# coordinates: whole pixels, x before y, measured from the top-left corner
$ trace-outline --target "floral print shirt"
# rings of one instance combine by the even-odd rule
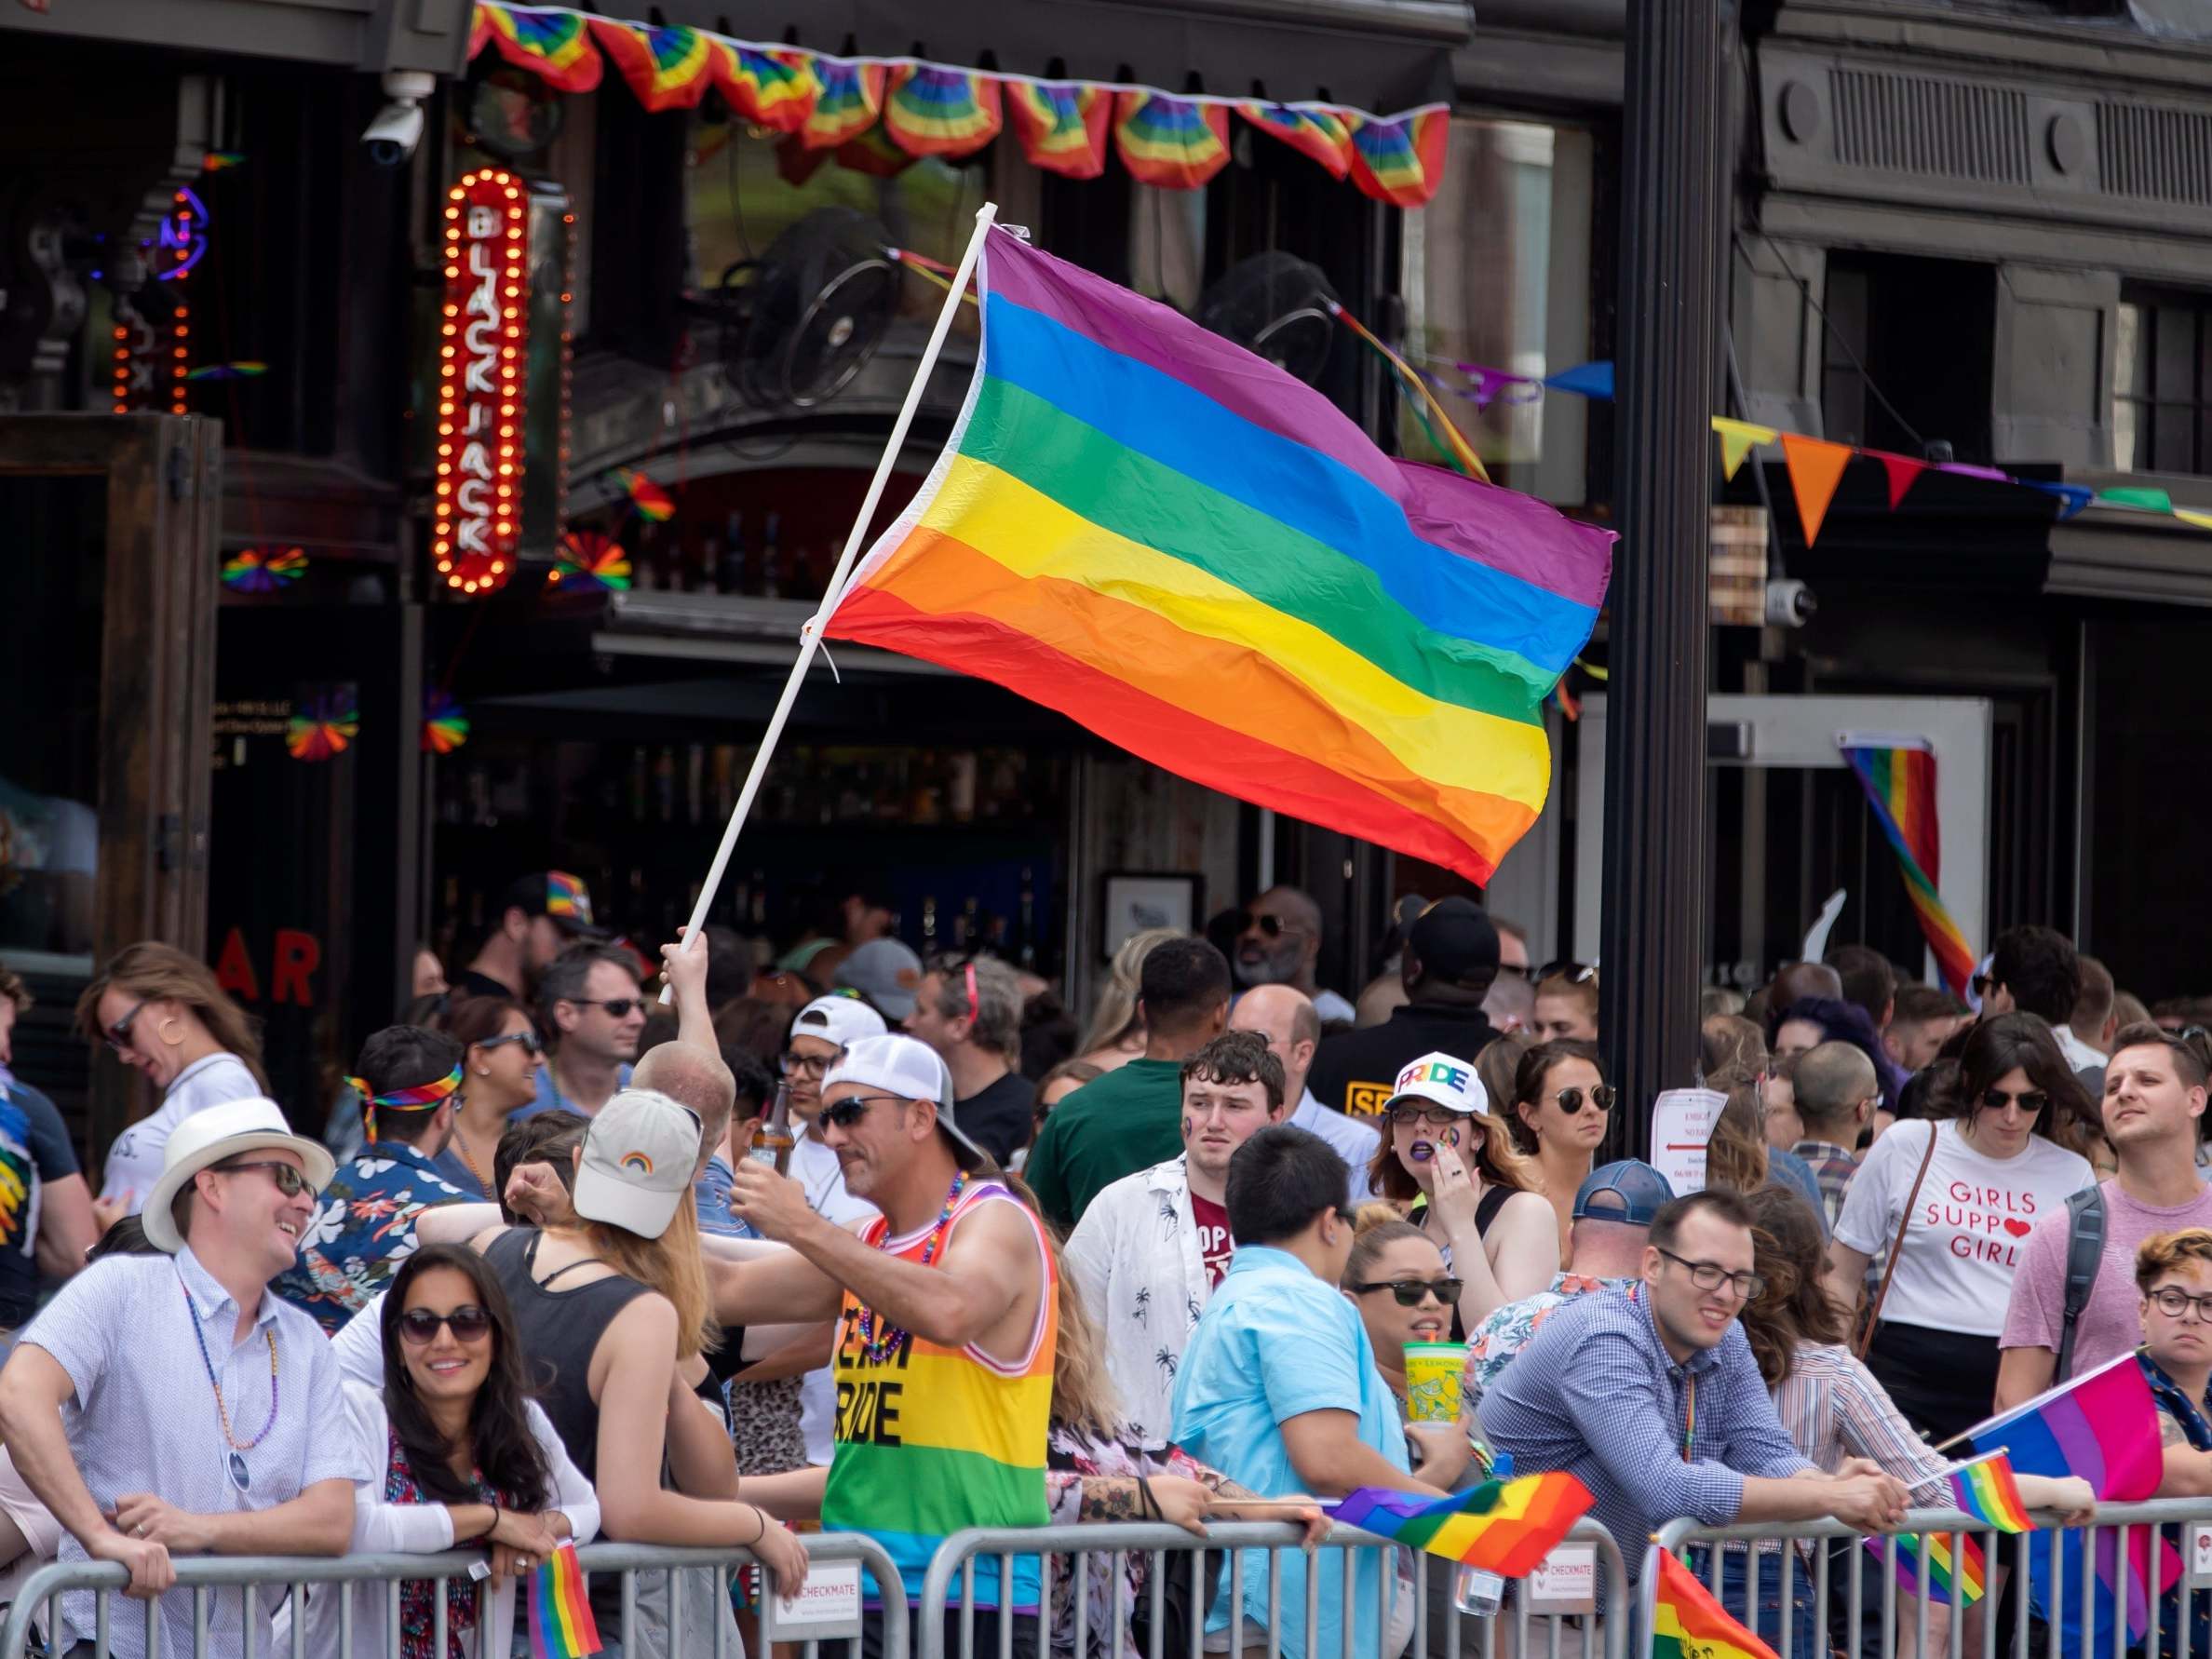
[[[1084,1513],[1085,1479],[1176,1475],[1218,1488],[1223,1477],[1170,1445],[1159,1452],[1145,1450],[1126,1424],[1122,1436],[1106,1440],[1056,1421],[1049,1427],[1046,1450],[1045,1494],[1052,1526],[1070,1526],[1086,1518],[1113,1520],[1143,1518],[1133,1505],[1127,1514]],[[1087,1607],[1087,1651],[1072,1659],[1093,1659],[1116,1652],[1113,1625],[1115,1557],[1113,1551],[1091,1552],[1083,1586]],[[1050,1652],[1072,1655],[1075,1627],[1074,1573],[1063,1570],[1054,1574]],[[1118,1563],[1126,1585],[1126,1610],[1146,1608],[1151,1553],[1135,1549],[1122,1553]],[[1134,1633],[1124,1633],[1120,1652],[1137,1652]]]
[[[330,1337],[386,1287],[400,1262],[416,1248],[414,1219],[424,1208],[467,1200],[468,1195],[446,1180],[424,1153],[406,1143],[378,1140],[366,1143],[351,1160],[340,1165],[301,1239],[298,1261],[272,1283],[274,1292],[315,1317]]]
[[[1557,1309],[1576,1296],[1606,1289],[1625,1289],[1638,1281],[1628,1277],[1602,1278],[1561,1271],[1547,1289],[1499,1307],[1467,1333],[1467,1353],[1463,1377],[1463,1398],[1469,1410],[1477,1407],[1484,1391]]]

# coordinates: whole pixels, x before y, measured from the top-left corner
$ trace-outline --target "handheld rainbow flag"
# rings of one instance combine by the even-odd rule
[[[642,106],[650,112],[696,108],[714,79],[715,58],[707,36],[688,26],[658,27],[594,17],[587,20],[599,47],[614,64]]]
[[[528,1623],[532,1659],[584,1659],[601,1651],[602,1643],[587,1595],[584,1576],[573,1542],[564,1540],[534,1573],[528,1598]]]
[[[1609,576],[1612,532],[1568,520],[1542,502],[1436,468],[1387,458],[1325,396],[1180,316],[991,229],[978,275],[983,317],[977,373],[952,438],[921,491],[858,563],[824,632],[921,657],[1001,684],[1067,715],[1125,749],[1200,783],[1450,868],[1484,883],[1544,804],[1551,765],[1539,707],[1591,632]]]
[[[1004,87],[1003,101],[1005,113],[1029,161],[1034,166],[1073,179],[1093,179],[1103,173],[1113,97],[1109,89],[1099,86],[1009,81]]]
[[[1652,1612],[1651,1659],[1777,1659],[1766,1643],[1729,1614],[1710,1592],[1681,1561],[1666,1551],[1655,1551],[1658,1568]]]
[[[2000,1532],[2016,1533],[2035,1530],[2020,1494],[2004,1448],[1954,1467],[1949,1477],[1955,1504],[1961,1510]]]
[[[1534,1570],[1591,1506],[1594,1498],[1573,1475],[1554,1471],[1500,1483],[1485,1482],[1466,1493],[1433,1501],[1386,1489],[1358,1488],[1334,1507],[1337,1521],[1378,1533],[1402,1544],[1508,1578],[1522,1578]]]
[[[1974,970],[1974,954],[1939,896],[1940,839],[1936,811],[1936,759],[1924,736],[1846,733],[1839,735],[1839,748],[1862,787],[1877,820],[1895,854],[1919,924],[1949,990],[1962,997]]]
[[[1907,1593],[1944,1605],[1970,1606],[1985,1594],[1986,1575],[1984,1556],[1974,1537],[1963,1535],[1962,1566],[1954,1563],[1950,1533],[1925,1534],[1927,1545],[1927,1582],[1924,1591],[1921,1580],[1919,1549],[1912,1540],[1898,1538],[1895,1559],[1895,1572],[1900,1587]],[[1863,1539],[1864,1546],[1880,1558],[1888,1541],[1879,1536]]]
[[[673,516],[675,505],[668,493],[642,473],[629,467],[617,467],[617,477],[639,516],[654,523],[666,521]]]

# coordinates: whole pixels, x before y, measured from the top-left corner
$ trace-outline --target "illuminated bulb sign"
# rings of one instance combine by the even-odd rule
[[[452,589],[474,596],[504,587],[515,565],[521,515],[523,388],[528,317],[526,287],[527,205],[521,182],[505,170],[470,171],[449,193],[445,209],[445,293],[440,331],[439,389],[432,551],[438,572]]]

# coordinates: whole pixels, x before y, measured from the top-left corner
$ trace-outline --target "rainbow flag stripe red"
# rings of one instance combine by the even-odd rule
[[[707,35],[687,26],[660,27],[634,24],[594,17],[588,20],[598,45],[614,62],[641,103],[650,112],[696,108],[714,79],[714,61]]]
[[[1103,172],[1113,101],[1110,90],[1095,86],[1010,81],[1004,86],[1003,101],[1005,113],[1029,161],[1036,167],[1073,179],[1097,178]]]
[[[1964,995],[1974,969],[1974,954],[1939,896],[1940,842],[1936,813],[1936,760],[1925,739],[1907,736],[1863,739],[1847,733],[1840,741],[1841,752],[1860,782],[1877,819],[1895,853],[1919,924],[1947,984],[1955,995]]]
[[[1237,109],[1246,121],[1282,141],[1327,169],[1334,179],[1343,180],[1351,165],[1352,140],[1348,119],[1343,113],[1328,109],[1290,106],[1255,101],[1239,104]]]
[[[584,1659],[601,1651],[602,1643],[587,1595],[585,1578],[573,1542],[563,1541],[533,1575],[528,1598],[528,1621],[532,1659]]]
[[[557,89],[569,92],[588,92],[600,85],[604,62],[591,40],[585,19],[572,12],[518,7],[479,0],[472,34],[477,40],[488,40],[507,61],[536,74]]]
[[[973,154],[995,139],[1003,124],[1000,82],[991,75],[924,64],[901,64],[890,73],[881,122],[897,144],[911,155],[956,158]]]
[[[987,679],[1064,713],[1124,749],[1207,786],[1443,865],[1484,883],[1544,804],[1551,770],[1540,704],[1591,633],[1610,573],[1612,532],[1567,520],[1544,503],[1447,471],[1386,458],[1325,396],[1177,313],[992,229],[979,268],[982,322],[978,371],[951,441],[913,499],[860,562],[826,630]]]
[[[1949,1479],[1957,1507],[1997,1531],[2014,1534],[2034,1529],[2022,1501],[2009,1459],[2001,1451],[1953,1471]]]
[[[1116,149],[1127,169],[1140,182],[1170,189],[1194,189],[1211,180],[1230,160],[1228,108],[1146,90],[1118,93],[1113,132]]]
[[[1651,1659],[1777,1659],[1772,1648],[1727,1612],[1712,1594],[1681,1561],[1666,1551],[1656,1551],[1657,1573],[1652,1614]]]
[[[1448,151],[1450,111],[1438,106],[1386,120],[1351,117],[1351,177],[1359,189],[1372,197],[1401,208],[1417,208],[1427,204],[1441,182]]]

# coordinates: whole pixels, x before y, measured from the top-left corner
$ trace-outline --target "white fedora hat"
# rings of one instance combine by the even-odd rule
[[[278,1104],[265,1098],[250,1098],[206,1108],[175,1126],[166,1145],[164,1166],[140,1217],[147,1238],[155,1248],[174,1255],[185,1242],[177,1232],[171,1212],[174,1199],[198,1171],[245,1153],[276,1148],[299,1154],[309,1188],[319,1194],[332,1180],[335,1166],[331,1153],[317,1141],[293,1134]]]

